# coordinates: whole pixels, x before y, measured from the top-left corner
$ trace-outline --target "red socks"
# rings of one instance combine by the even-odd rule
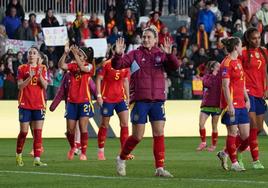
[[[202,142],[206,142],[206,129],[204,128],[205,129],[200,129],[199,131],[201,140]]]
[[[237,162],[237,158],[236,147],[236,137],[228,135],[226,141],[226,145],[229,156],[232,163],[233,163]]]
[[[121,127],[120,136],[121,149],[123,149],[123,147],[127,139],[129,134],[128,129],[128,127]]]
[[[23,147],[26,139],[27,133],[28,132],[23,132],[21,130],[18,136],[17,141],[16,153],[18,154],[22,153]]]
[[[88,132],[85,132],[81,133],[81,153],[85,155],[86,155],[87,146],[88,142]]]
[[[253,160],[253,161],[257,161],[259,156],[258,148],[258,144],[257,135],[258,129],[256,128],[251,128],[250,131],[249,142],[251,153]]]
[[[160,136],[154,136],[153,140],[154,138],[153,148],[155,160],[155,166],[156,168],[163,167],[164,167],[165,153],[165,152],[164,135]]]
[[[240,136],[241,135],[237,135],[236,138],[236,146],[237,148],[241,145],[243,141]]]
[[[71,148],[74,148],[75,144],[74,140],[75,138],[75,134],[68,132],[67,133],[67,139]]]
[[[248,138],[244,140],[243,140],[241,144],[240,145],[237,150],[240,152],[242,152],[247,149],[247,148],[249,145],[249,138]]]
[[[212,132],[212,146],[216,146],[217,145],[218,137],[218,132]]]
[[[104,148],[105,142],[106,141],[107,129],[106,127],[101,127],[99,128],[98,137],[98,148]]]
[[[34,157],[39,157],[41,156],[42,140],[42,129],[34,129],[34,134],[33,136],[34,140],[33,144],[34,152]]]
[[[123,160],[126,160],[127,157],[136,146],[139,142],[139,140],[138,140],[132,136],[130,136],[126,141],[122,150],[120,154],[120,158]]]

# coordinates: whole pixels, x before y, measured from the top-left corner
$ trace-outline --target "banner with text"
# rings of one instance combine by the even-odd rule
[[[33,45],[35,45],[35,41],[29,41],[19,40],[7,39],[5,43],[5,51],[7,52],[8,49],[11,49],[13,53],[16,53],[20,51],[23,53],[24,53]]]
[[[67,29],[64,25],[64,27],[49,27],[43,28],[44,40],[46,45],[49,46],[63,46],[68,42],[68,38]]]

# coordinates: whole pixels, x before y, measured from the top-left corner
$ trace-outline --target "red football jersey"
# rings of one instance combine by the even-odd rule
[[[70,72],[70,82],[68,96],[67,101],[73,103],[82,103],[89,102],[91,101],[89,85],[89,81],[91,78],[92,72],[93,74],[93,68],[91,69],[92,71],[88,72],[82,72],[79,67],[77,63],[73,61],[74,62],[69,63],[68,65],[68,69]],[[83,64],[86,66],[90,66],[91,65],[87,63]]]
[[[124,89],[123,85],[125,77],[126,78],[128,78],[129,74],[129,70],[128,69],[116,70],[112,68],[111,64],[111,60],[107,60],[109,61],[106,61],[98,75],[103,77],[102,83],[101,86],[101,92],[104,102],[115,103],[119,102],[126,98]]]
[[[47,71],[45,66],[44,65],[40,65],[35,67],[33,67],[29,64],[23,64],[25,65],[20,65],[18,69],[18,80],[25,80],[29,77],[30,69],[35,72],[35,74],[29,84],[21,90],[20,89],[18,98],[19,106],[21,108],[32,110],[38,110],[45,109],[46,107],[45,98],[44,96],[45,90],[41,85],[39,78],[40,78],[39,69],[42,69],[41,73],[44,79],[47,80]]]
[[[229,86],[230,90],[231,98],[233,102],[234,108],[244,108],[245,106],[244,88],[245,86],[245,78],[244,73],[241,62],[238,58],[238,60],[231,60],[229,56],[227,56],[223,61],[221,64],[221,69],[222,79],[226,79],[226,78],[230,79],[230,83]],[[223,108],[223,109],[227,107],[227,103],[222,89],[221,98],[221,108]]]
[[[242,56],[240,58],[242,62],[244,72],[245,72],[246,83],[246,87],[249,95],[251,95],[257,97],[263,97],[264,95],[266,84],[266,70],[265,72],[266,66],[266,61],[259,48],[255,49],[251,49],[247,50],[245,47],[242,52]],[[266,49],[262,49],[267,55],[268,58],[268,54]],[[249,57],[248,58],[248,53],[249,51],[250,58],[250,62],[248,61]]]

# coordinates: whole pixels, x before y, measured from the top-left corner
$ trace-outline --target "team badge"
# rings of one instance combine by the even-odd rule
[[[138,121],[139,120],[139,116],[140,115],[136,114],[134,116],[134,121]]]
[[[108,114],[108,109],[106,108],[103,109],[103,114]]]
[[[242,68],[241,64],[237,64],[237,67],[240,71]]]
[[[161,61],[161,57],[159,56],[158,55],[155,59],[156,63],[160,63]]]
[[[259,52],[255,52],[255,56],[258,60],[260,57],[260,56]]]

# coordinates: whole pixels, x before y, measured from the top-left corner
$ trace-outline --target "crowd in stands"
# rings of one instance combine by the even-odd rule
[[[126,44],[126,51],[132,50],[137,48],[141,42],[141,36],[144,28],[151,25],[155,25],[159,33],[159,45],[163,44],[164,39],[168,37],[173,43],[172,52],[176,55],[181,62],[181,66],[176,72],[168,72],[166,79],[168,99],[186,99],[201,98],[192,94],[192,81],[195,79],[201,79],[205,72],[205,67],[207,62],[212,59],[221,62],[226,55],[221,43],[221,39],[232,36],[237,36],[242,38],[243,34],[248,27],[257,27],[262,34],[262,42],[264,46],[268,41],[268,3],[263,3],[261,9],[251,15],[248,6],[248,0],[234,0],[230,1],[214,0],[196,0],[189,10],[189,16],[191,20],[189,24],[181,26],[175,31],[169,31],[168,27],[161,21],[161,14],[163,7],[163,0],[159,0],[158,10],[155,10],[156,2],[152,1],[152,11],[149,15],[149,21],[138,24],[140,16],[146,16],[145,8],[147,1],[139,0],[123,0],[119,1],[111,0],[107,0],[107,7],[104,14],[104,24],[97,13],[89,13],[77,12],[75,21],[63,23],[67,26],[68,36],[71,44],[76,44],[80,46],[84,46],[87,39],[96,38],[106,38],[109,47],[111,47],[119,37],[124,37]],[[0,55],[1,59],[0,64],[0,99],[17,99],[17,89],[16,74],[18,66],[25,63],[26,55],[20,52],[13,53],[12,48],[6,51],[4,43],[6,39],[10,39],[36,41],[47,62],[49,85],[47,93],[47,99],[53,99],[61,80],[63,73],[58,67],[57,64],[63,52],[63,47],[46,46],[42,41],[42,28],[47,27],[55,27],[60,26],[59,22],[55,16],[52,9],[46,10],[45,18],[39,23],[36,22],[36,13],[31,13],[26,17],[23,9],[18,0],[10,0],[8,7],[0,9]],[[169,0],[168,11],[169,15],[173,16],[177,14],[177,0]],[[98,59],[97,63],[102,61]]]

